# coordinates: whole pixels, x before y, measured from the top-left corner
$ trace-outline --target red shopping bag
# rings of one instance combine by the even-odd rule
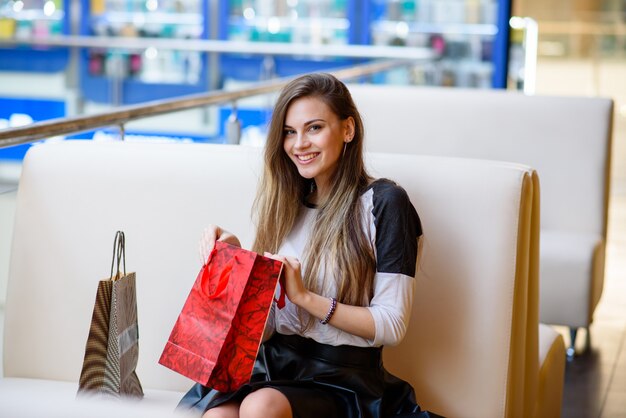
[[[199,383],[222,392],[234,391],[249,382],[282,268],[281,262],[218,241],[206,264],[199,273],[172,331],[168,341],[160,358],[159,363]]]

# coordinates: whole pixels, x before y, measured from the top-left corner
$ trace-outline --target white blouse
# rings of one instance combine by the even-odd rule
[[[417,241],[422,232],[419,218],[404,189],[389,180],[379,179],[372,183],[361,197],[364,231],[368,235],[376,257],[377,271],[374,278],[374,291],[368,307],[373,317],[376,331],[374,340],[370,340],[347,333],[329,324],[325,325],[316,320],[303,333],[296,306],[285,297],[285,306],[280,310],[274,305],[270,314],[266,328],[266,335],[270,335],[273,331],[288,335],[297,334],[330,345],[377,346],[398,344],[405,335],[410,316],[415,285],[415,277],[417,254]],[[295,225],[281,246],[278,253],[282,255],[297,257],[302,263],[302,256],[315,223],[318,210],[304,205]],[[324,296],[336,296],[337,292],[336,282],[333,277],[328,276]],[[306,312],[302,311],[302,321],[306,324],[309,318]],[[281,290],[277,288],[277,298]]]

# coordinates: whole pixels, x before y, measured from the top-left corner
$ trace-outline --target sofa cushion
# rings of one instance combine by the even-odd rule
[[[593,262],[593,255],[596,247],[603,242],[600,234],[570,232],[542,229],[540,237],[540,295],[551,295],[550,299],[540,297],[540,322],[554,324],[570,324],[570,326],[585,327],[588,323],[591,288],[590,290]]]
[[[400,345],[383,350],[385,366],[389,371],[408,381],[414,386],[417,398],[424,408],[445,416],[465,416],[469,410],[475,416],[506,416],[508,408],[524,412],[523,389],[524,339],[517,339],[517,331],[526,325],[525,302],[527,279],[517,274],[528,261],[528,247],[519,252],[520,231],[530,227],[530,213],[521,214],[521,207],[529,204],[532,194],[529,168],[518,164],[440,158],[437,164],[426,166],[427,158],[409,155],[387,154],[371,154],[369,159],[374,176],[389,176],[404,186],[416,207],[424,226],[424,242],[410,324],[404,340]],[[505,340],[510,347],[503,350]]]
[[[237,232],[244,246],[250,246],[253,230],[250,218],[250,210],[256,187],[258,150],[198,144],[95,143],[84,141],[67,141],[32,147],[25,159],[17,202],[17,210],[5,318],[4,374],[8,377],[21,377],[68,381],[77,381],[80,375],[98,281],[107,277],[110,273],[113,240],[116,229],[126,232],[126,270],[136,272],[139,331],[139,357],[137,373],[144,388],[184,391],[193,385],[192,381],[158,364],[158,360],[181,308],[201,266],[197,254],[197,244],[205,225],[215,223]],[[211,157],[219,151],[219,162]],[[221,180],[220,175],[228,175],[228,181]],[[214,166],[207,170],[207,160]]]
[[[409,86],[390,86],[354,84],[349,86],[353,97],[362,114],[365,124],[367,150],[377,152],[410,153],[519,162],[533,167],[539,174],[542,189],[541,216],[542,227],[602,234],[606,223],[606,206],[613,100],[608,98],[588,97],[529,96],[517,92],[489,90],[432,88]]]
[[[96,418],[121,417],[135,418],[152,417],[186,417],[190,414],[174,410],[183,393],[174,391],[146,389],[144,398],[140,400],[132,399],[124,399],[104,398],[89,396],[77,398],[76,394],[78,387],[77,383],[73,382],[18,378],[5,378],[0,380],[0,415],[4,417],[52,417],[75,418],[92,417]]]

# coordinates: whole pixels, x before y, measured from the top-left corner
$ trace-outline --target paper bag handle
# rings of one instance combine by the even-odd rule
[[[112,280],[117,280],[121,277],[126,276],[125,255],[125,236],[123,231],[117,231],[115,236],[113,250],[113,256],[112,261],[111,272],[110,276]],[[120,276],[120,266],[123,262],[123,276]],[[113,274],[115,265],[117,265],[117,268],[115,276]]]
[[[236,256],[234,256],[224,267],[221,272],[214,289],[211,292],[211,282],[207,281],[206,286],[202,286],[204,292],[206,296],[210,299],[214,299],[220,296],[220,295],[225,289],[228,283],[232,270],[233,265],[236,261]],[[214,247],[209,256],[207,262],[203,267],[204,270],[203,275],[203,280],[209,272],[212,265],[211,261],[214,257],[214,255],[218,250]]]
[[[282,268],[281,269],[279,277],[279,285],[280,289],[279,293],[279,297],[273,299],[277,306],[279,310],[284,308],[285,304],[285,299],[286,293],[285,291],[284,272]]]

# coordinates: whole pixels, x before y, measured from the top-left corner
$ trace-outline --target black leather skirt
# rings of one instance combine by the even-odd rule
[[[294,418],[340,417],[345,418],[384,418],[391,417],[422,418],[439,416],[420,409],[415,400],[413,388],[406,382],[388,373],[382,365],[382,348],[325,345],[303,337],[275,334],[271,339],[261,345],[250,383],[231,393],[222,393],[198,384],[194,385],[179,403],[178,408],[197,410],[200,415],[209,409],[231,401],[241,401],[246,395],[259,388],[268,387],[277,389],[287,397],[291,405]]]

